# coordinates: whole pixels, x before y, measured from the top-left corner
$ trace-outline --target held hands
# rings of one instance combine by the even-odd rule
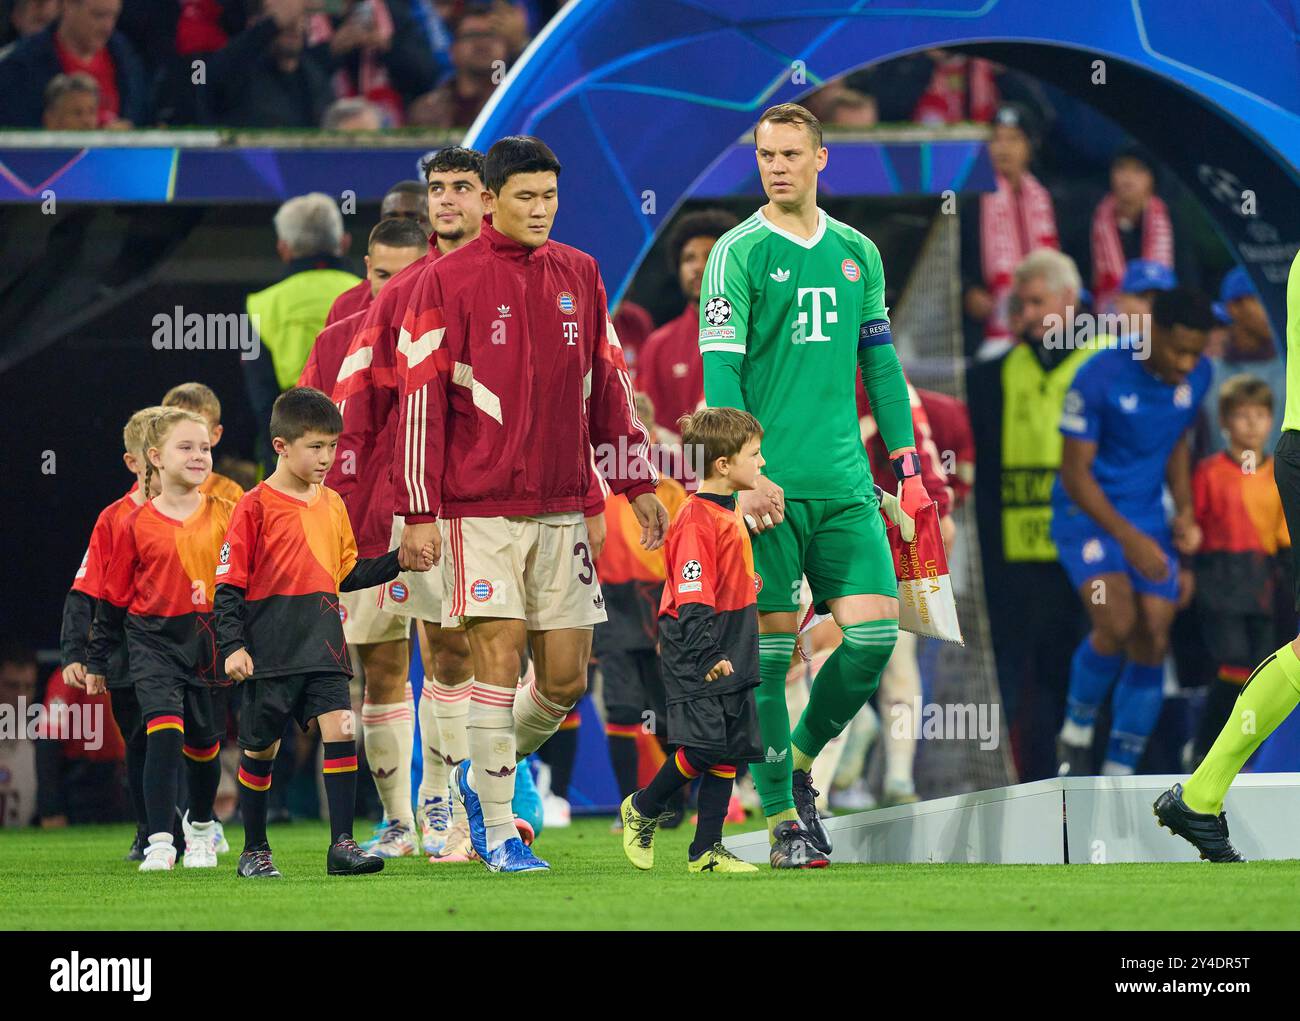
[[[783,522],[784,518],[784,494],[782,488],[765,476],[759,476],[754,489],[740,491],[737,495],[737,501],[745,521],[751,532],[760,533]]]
[[[86,673],[85,678],[85,689],[88,695],[96,695],[103,694],[106,690],[106,677],[103,675]]]
[[[722,676],[727,676],[733,674],[733,668],[731,663],[728,658],[724,658],[719,661],[709,670],[705,676],[705,682],[711,682]]]
[[[437,521],[432,522],[404,525],[398,552],[399,565],[403,570],[416,571],[427,571],[440,562],[442,539]]]
[[[86,672],[84,664],[77,662],[69,664],[63,668],[62,675],[64,682],[70,687],[84,690],[86,682]]]
[[[252,676],[254,670],[252,658],[246,649],[240,649],[227,657],[224,666],[226,677],[235,682],[241,682]]]
[[[640,494],[631,504],[632,508],[642,528],[641,546],[648,551],[656,550],[663,545],[668,527],[668,514],[665,506],[653,492]]]

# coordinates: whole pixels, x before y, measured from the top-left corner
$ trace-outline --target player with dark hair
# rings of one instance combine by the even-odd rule
[[[683,416],[697,410],[704,398],[703,366],[699,349],[699,300],[707,258],[717,240],[737,224],[737,218],[725,210],[705,208],[682,215],[670,229],[666,249],[668,264],[686,300],[683,312],[651,333],[641,351],[636,383],[650,398],[661,421],[672,426]]]
[[[478,236],[483,216],[483,155],[475,150],[451,145],[422,160],[432,233],[426,253],[383,286],[356,329],[331,391],[345,422],[328,484],[342,496],[355,527],[358,550],[361,556],[377,556],[387,551],[400,533],[402,520],[393,516],[395,482],[403,467],[392,459],[400,393],[397,369],[399,348],[412,340],[401,332],[407,305],[428,267]],[[441,580],[438,572],[410,572],[389,583],[379,594],[379,609],[396,617],[416,622],[425,678],[418,704],[423,768],[415,820],[411,819],[408,778],[415,731],[406,696],[406,667],[377,673],[367,685],[370,721],[367,727],[367,754],[373,771],[387,774],[379,779],[386,820],[373,849],[384,855],[412,854],[420,846],[433,862],[466,861],[470,840],[463,820],[454,820],[448,787],[450,769],[468,754],[465,726],[472,669],[464,634],[441,628]]]
[[[475,851],[491,871],[530,871],[548,868],[516,836],[512,807],[517,763],[551,737],[585,691],[593,625],[606,619],[586,517],[599,516],[602,504],[591,449],[596,444],[611,488],[627,495],[642,529],[642,546],[652,550],[662,544],[668,513],[653,492],[658,476],[649,459],[649,437],[635,413],[632,391],[594,258],[549,238],[558,202],[559,161],[543,141],[514,135],[494,143],[483,164],[491,220],[475,240],[425,274],[404,325],[404,391],[394,462],[404,467],[398,509],[405,517],[402,545],[407,562],[428,542],[448,557],[443,569],[443,625],[465,625],[475,669],[468,724],[470,758],[453,773],[453,790],[465,807]],[[518,689],[524,643],[532,647],[536,680]]]
[[[1149,341],[1145,344],[1124,343],[1096,353],[1077,373],[1065,399],[1060,428],[1064,440],[1060,473],[1053,487],[1051,535],[1065,569],[1088,611],[1091,629],[1074,654],[1065,719],[1058,740],[1059,775],[1091,775],[1094,717],[1114,684],[1112,726],[1102,771],[1105,776],[1135,773],[1163,705],[1164,662],[1180,589],[1179,554],[1192,555],[1201,543],[1192,500],[1189,434],[1211,382],[1212,367],[1203,354],[1214,319],[1208,297],[1182,287],[1156,293]],[[1172,523],[1167,521],[1161,492],[1167,480],[1176,508]]]
[[[1223,800],[1236,776],[1262,742],[1300,705],[1300,637],[1265,658],[1247,678],[1230,716],[1210,750],[1185,785],[1176,784],[1157,799],[1153,808],[1160,824],[1193,844],[1204,858],[1218,863],[1244,860],[1230,842]],[[1293,259],[1287,284],[1287,383],[1282,437],[1276,450],[1274,472],[1290,536],[1300,535],[1300,252]],[[1300,571],[1296,571],[1296,606],[1300,609]],[[1293,560],[1300,560],[1293,543]]]
[[[761,685],[755,693],[766,756],[751,768],[768,824],[773,868],[805,868],[826,865],[832,844],[817,812],[811,766],[826,744],[841,733],[875,691],[898,635],[898,585],[859,428],[855,388],[859,371],[900,488],[896,507],[905,539],[910,539],[914,516],[932,503],[920,475],[907,384],[890,335],[882,260],[874,243],[852,227],[830,218],[817,204],[817,179],[828,158],[818,120],[801,105],[783,104],[765,110],[755,129],[756,161],[768,203],[720,239],[709,255],[701,297],[699,331],[707,404],[747,410],[763,423],[768,474],[737,499],[752,530],[758,592]],[[819,671],[806,708],[792,733],[785,697],[786,674],[795,649],[801,586],[806,575],[815,604],[828,604],[844,638]]]
[[[348,681],[352,671],[338,609],[339,592],[366,589],[393,579],[398,572],[396,551],[374,558],[359,558],[348,517],[341,499],[323,484],[335,454],[342,419],[335,405],[323,392],[296,386],[276,399],[269,428],[278,463],[274,473],[247,494],[235,509],[216,571],[216,634],[227,677],[244,685],[240,723],[240,803],[246,842],[238,863],[238,875],[253,878],[278,878],[266,836],[267,799],[273,763],[287,720],[294,719],[304,731],[313,718],[319,724],[323,748],[323,772],[331,829],[327,874],[354,875],[381,871],[383,858],[361,850],[350,835],[354,820],[357,757]],[[430,548],[415,569],[426,570],[433,564]]]
[[[385,193],[380,206],[380,224],[392,221],[410,221],[419,227],[426,239],[432,232],[426,197],[426,184],[415,180],[404,180],[396,183]],[[329,311],[325,323],[327,327],[349,316],[365,310],[373,299],[373,283],[366,278],[338,295]]]

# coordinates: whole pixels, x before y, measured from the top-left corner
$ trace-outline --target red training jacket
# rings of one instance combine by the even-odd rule
[[[654,489],[659,477],[649,458],[649,435],[636,414],[632,387],[608,312],[604,286],[593,257],[551,239],[532,249],[503,235],[485,218],[479,238],[434,263],[407,309],[401,344],[403,391],[393,464],[402,471],[395,508],[412,523],[459,517],[521,516],[570,511],[590,512],[597,483],[592,447],[611,489],[632,499]]]

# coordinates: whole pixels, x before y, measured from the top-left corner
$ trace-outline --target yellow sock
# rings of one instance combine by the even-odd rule
[[[1216,815],[1221,811],[1223,799],[1231,784],[1251,755],[1300,702],[1300,662],[1289,642],[1258,666],[1246,683],[1234,704],[1232,713],[1201,764],[1183,787],[1183,800],[1194,812]]]
[[[792,766],[793,770],[804,771],[810,771],[815,760],[815,756],[806,753],[796,746],[792,744]]]
[[[766,821],[769,833],[769,841],[772,841],[776,827],[785,822],[790,821],[798,821],[797,811],[793,808],[781,812],[773,816],[768,817]]]

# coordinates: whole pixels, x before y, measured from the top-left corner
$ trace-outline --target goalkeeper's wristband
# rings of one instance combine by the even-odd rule
[[[921,462],[919,456],[916,452],[909,452],[892,459],[890,463],[897,480],[901,482],[910,477],[921,475]]]

